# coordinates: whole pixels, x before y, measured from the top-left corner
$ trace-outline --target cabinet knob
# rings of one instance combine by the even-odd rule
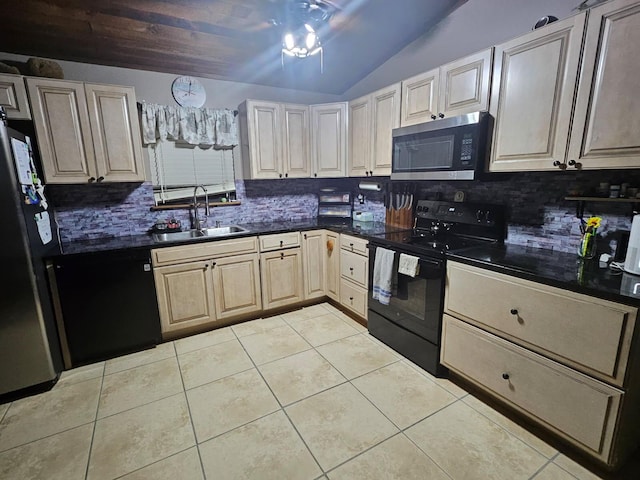
[[[285,173],[285,178],[288,178],[288,173]]]
[[[349,244],[352,249],[353,249],[354,244],[352,243]]]
[[[437,119],[436,115],[432,114],[431,117],[432,121],[433,120]]]
[[[509,374],[505,372],[505,373],[502,374],[502,378],[505,380],[509,380],[510,376]]]
[[[212,262],[212,268],[216,266],[216,262]]]
[[[209,265],[210,264],[205,264],[204,266],[204,270],[208,269]]]
[[[442,113],[440,113],[438,114],[439,118],[444,118],[445,115]]]
[[[307,238],[307,234],[304,234],[303,237],[306,241]]]
[[[279,175],[279,178],[282,178],[283,176],[281,172]]]
[[[349,269],[352,274],[354,270],[354,269],[355,268],[351,267]]]
[[[373,176],[373,171],[368,172],[370,173],[370,176]]]
[[[317,173],[314,173],[314,177],[317,177]]]
[[[281,260],[284,259],[284,253],[282,253],[281,252],[280,257]]]
[[[557,160],[553,162],[553,166],[555,166],[561,169],[561,170],[565,170],[567,167],[567,165],[566,164],[561,162]]]
[[[349,297],[350,302],[353,302],[354,297],[353,299],[353,297]]]
[[[283,242],[282,239],[279,243],[280,247],[283,247]]]
[[[103,178],[105,177],[101,176],[97,178],[97,182],[101,182],[105,179]]]
[[[568,165],[571,166],[572,166],[577,169],[579,169],[583,166],[582,165],[581,163],[576,161],[573,159],[572,159],[568,161]]]
[[[367,171],[365,171],[365,175],[368,176],[369,176],[369,172]]]
[[[90,177],[88,180],[89,183],[92,183],[97,180],[96,179],[95,177]]]
[[[511,309],[510,312],[513,315],[518,315],[518,310],[514,308],[515,309]]]

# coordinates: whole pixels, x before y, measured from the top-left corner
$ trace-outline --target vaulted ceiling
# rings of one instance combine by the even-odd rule
[[[318,31],[324,47],[324,73],[320,75],[320,55],[304,59],[286,58],[283,67],[280,55],[282,32],[271,20],[294,0],[20,0],[4,10],[0,38],[0,51],[41,57],[229,80],[337,94],[341,94],[408,44],[417,38],[467,0],[323,0],[337,11],[327,24]]]

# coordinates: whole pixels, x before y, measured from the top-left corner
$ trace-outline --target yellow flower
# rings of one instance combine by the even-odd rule
[[[590,217],[587,222],[587,227],[591,227],[592,229],[596,229],[600,227],[601,221],[601,217]]]

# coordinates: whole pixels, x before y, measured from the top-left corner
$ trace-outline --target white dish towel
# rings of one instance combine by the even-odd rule
[[[374,264],[373,281],[373,298],[379,301],[381,304],[388,305],[391,297],[391,287],[393,271],[393,265],[395,252],[378,246],[376,249]]]
[[[417,257],[401,253],[399,259],[399,264],[398,273],[406,275],[411,277],[415,277],[419,272],[419,260]]]

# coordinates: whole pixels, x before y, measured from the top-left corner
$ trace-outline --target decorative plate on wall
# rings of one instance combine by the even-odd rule
[[[182,76],[175,79],[172,84],[172,93],[175,100],[180,106],[189,106],[199,108],[204,105],[206,98],[206,93],[202,84],[196,79],[190,76]]]

